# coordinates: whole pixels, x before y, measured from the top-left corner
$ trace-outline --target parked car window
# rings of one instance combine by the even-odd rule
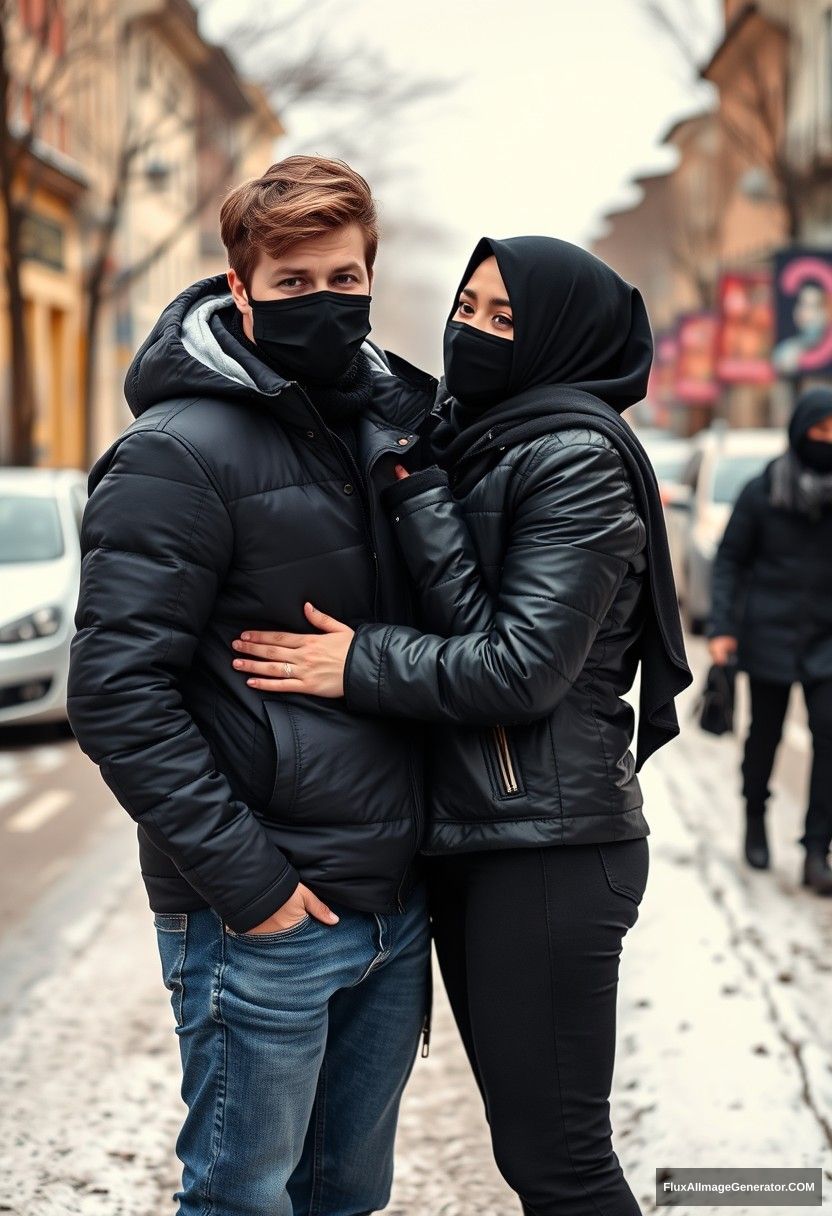
[[[651,462],[658,481],[678,483],[688,458],[687,453],[673,455],[659,453],[651,456]]]
[[[771,454],[765,455],[748,455],[725,457],[717,461],[714,472],[712,498],[715,503],[733,504],[748,481],[755,477],[771,459]]]
[[[27,496],[0,496],[0,563],[4,564],[55,560],[63,555],[64,550],[63,539],[57,502],[54,498]]]
[[[87,500],[86,495],[82,489],[78,486],[73,485],[70,489],[70,494],[71,504],[76,525],[79,535],[80,535],[83,514]]]
[[[696,489],[700,469],[702,464],[703,454],[701,451],[696,451],[690,458],[682,473],[681,482],[693,491]]]

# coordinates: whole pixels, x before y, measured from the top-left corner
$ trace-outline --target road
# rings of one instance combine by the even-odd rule
[[[770,813],[774,867],[768,874],[750,871],[739,861],[738,741],[703,737],[690,722],[693,695],[682,700],[683,735],[649,764],[643,775],[651,849],[651,874],[638,922],[626,939],[622,958],[616,1079],[612,1102],[616,1150],[645,1213],[654,1211],[654,1170],[694,1165],[804,1165],[825,1168],[826,1211],[832,1211],[832,904],[799,887],[801,821],[809,739],[796,702],[777,772],[778,792]],[[181,1114],[177,1052],[168,997],[161,985],[152,922],[136,867],[134,827],[65,733],[29,731],[0,736],[0,886],[3,917],[0,944],[0,1211],[29,1216],[158,1216],[170,1212],[178,1175],[173,1146]],[[430,1058],[418,1061],[402,1112],[392,1216],[504,1216],[518,1209],[492,1163],[480,1105],[440,990]],[[701,670],[704,648],[695,640],[690,651]]]

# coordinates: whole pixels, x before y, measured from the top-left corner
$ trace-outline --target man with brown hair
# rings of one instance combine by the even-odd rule
[[[378,222],[367,182],[342,162],[293,156],[229,193],[220,219],[230,270],[187,288],[166,308],[129,368],[125,393],[136,420],[95,464],[82,534],[83,568],[70,675],[69,718],[81,745],[137,825],[141,864],[180,1046],[187,1115],[176,1145],[184,1166],[178,1216],[358,1216],[383,1208],[389,1196],[396,1117],[426,1011],[430,940],[423,891],[413,866],[421,834],[420,740],[414,725],[348,713],[342,702],[278,697],[255,690],[233,669],[231,643],[243,628],[309,629],[302,606],[310,601],[347,623],[411,620],[407,588],[379,499],[434,400],[435,381],[366,341]]]

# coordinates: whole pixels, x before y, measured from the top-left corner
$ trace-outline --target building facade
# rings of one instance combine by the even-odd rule
[[[275,141],[283,131],[262,90],[240,77],[227,53],[201,37],[194,8],[183,0],[15,0],[6,23],[7,61],[15,78],[9,121],[31,148],[21,163],[15,190],[26,211],[20,275],[25,331],[35,397],[32,460],[40,465],[85,467],[129,421],[122,393],[123,375],[132,354],[166,304],[188,283],[225,267],[218,235],[218,211],[224,193],[234,181],[261,173],[275,158]],[[13,405],[7,388],[0,433],[0,457],[8,462]],[[0,336],[0,373],[10,383],[9,326]]]
[[[671,329],[691,308],[714,309],[721,276],[728,274],[752,274],[770,269],[774,253],[791,242],[832,245],[832,2],[828,0],[724,0],[724,34],[700,75],[714,86],[715,102],[712,111],[691,116],[674,125],[663,140],[677,152],[676,166],[648,189],[649,179],[637,179],[643,194],[633,208],[608,214],[594,250],[644,289],[656,330]],[[688,412],[678,401],[673,426],[688,434],[716,415],[736,426],[779,424],[787,417],[793,400],[793,386],[780,380],[772,383],[722,384],[711,410]]]

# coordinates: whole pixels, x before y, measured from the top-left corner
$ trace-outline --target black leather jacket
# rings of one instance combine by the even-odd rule
[[[385,716],[408,715],[436,723],[428,746],[428,853],[621,840],[649,835],[631,749],[634,712],[621,698],[634,682],[647,537],[620,454],[609,440],[592,430],[564,430],[505,449],[465,495],[455,499],[443,471],[425,469],[390,491],[393,521],[420,600],[426,636],[409,627],[360,626],[350,650],[345,677],[347,703],[354,709]]]
[[[345,446],[336,444],[304,393],[250,354],[228,332],[217,312],[231,302],[223,275],[189,287],[164,313],[132,364],[125,389],[136,419],[93,468],[82,534],[83,568],[69,683],[69,720],[80,743],[138,826],[142,870],[152,910],[176,912],[211,904],[238,933],[259,924],[286,901],[300,878],[320,895],[369,912],[403,907],[422,828],[419,728],[408,722],[353,714],[343,702],[261,693],[232,668],[231,641],[245,628],[311,632],[302,612],[305,599],[354,626],[365,621],[414,620],[403,564],[378,496],[434,399],[436,382],[401,361],[375,359],[372,410],[359,420],[360,477]]]

